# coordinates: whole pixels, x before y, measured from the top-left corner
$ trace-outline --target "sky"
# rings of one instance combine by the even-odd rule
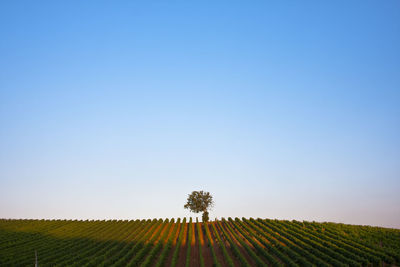
[[[195,190],[210,191],[216,203],[209,218],[244,217],[326,221],[400,228],[400,1],[392,1],[122,1],[0,1],[0,218],[132,219],[143,218],[202,217],[183,208],[188,194]]]

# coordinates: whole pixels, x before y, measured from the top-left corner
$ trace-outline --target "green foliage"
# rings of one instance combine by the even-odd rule
[[[233,261],[231,257],[230,257],[226,247],[217,230],[214,224],[212,224],[212,228],[214,231],[214,235],[216,236],[218,244],[219,244],[221,248],[224,255],[225,259],[229,266],[233,267],[235,266]]]
[[[254,235],[252,230],[246,226],[241,222],[238,219],[234,221],[230,218],[228,218],[229,221],[242,236],[246,237],[247,240],[255,247],[259,254],[266,258],[269,263],[273,266],[281,266],[282,264],[275,257],[271,255],[270,251],[268,251],[261,246],[260,244],[262,244],[266,247],[270,249],[275,255],[279,255],[281,260],[284,261],[287,266],[298,267],[298,265],[283,255],[282,255],[273,249],[275,248],[269,246],[263,242],[263,240]],[[257,242],[253,239],[257,239],[258,242]]]
[[[180,232],[177,243],[176,244],[172,259],[171,263],[171,267],[172,267],[176,266],[178,259],[179,253],[179,249],[181,245],[183,239],[185,238],[184,235],[186,224],[186,218],[184,218],[182,222]]]
[[[139,266],[144,267],[150,266],[153,260],[161,249],[163,245],[163,241],[165,241],[169,233],[169,231],[174,221],[174,219],[170,220],[172,221],[168,223],[168,218],[165,223],[169,224],[165,227],[164,233],[158,242],[151,250],[147,255],[147,256],[144,262]],[[150,241],[149,244],[151,244]]]
[[[205,231],[207,237],[208,245],[211,251],[213,259],[213,266],[216,267],[221,267],[221,265],[216,254],[215,249],[213,245],[213,240],[210,233],[208,226],[208,224],[203,222],[203,224]]]
[[[230,224],[231,223],[226,222],[225,219],[222,219],[222,221],[221,225],[225,226],[227,230],[237,242],[239,242],[241,246],[245,248],[246,251],[255,262],[256,265],[260,267],[267,266],[267,264],[263,261],[260,258],[251,248],[245,241],[244,239],[240,238],[240,237],[237,232],[233,230]],[[279,262],[275,261],[271,263],[274,266],[282,266]]]
[[[201,227],[198,221],[198,218],[196,218],[196,226],[199,239],[198,240],[199,257],[200,261],[200,267],[204,267],[205,266],[204,261],[202,250],[202,245],[200,241],[200,236],[202,235],[201,231]]]
[[[192,218],[190,218],[189,222],[188,239],[186,259],[186,267],[188,267],[190,266],[190,262],[191,258],[190,259],[191,253],[191,245],[193,236],[192,229]]]
[[[305,266],[310,267],[315,266],[307,260],[302,256],[292,249],[291,248],[290,244],[284,246],[281,241],[275,238],[267,231],[256,225],[256,222],[252,221],[242,218],[243,225],[250,231],[254,231],[256,237],[265,247],[279,258],[285,263],[289,266],[293,266],[292,265],[291,261],[301,266]],[[237,221],[241,221],[237,219]]]
[[[184,206],[184,208],[196,213],[203,212],[203,214],[202,218],[203,222],[207,222],[209,221],[208,210],[209,209],[213,206],[214,202],[213,203],[213,198],[209,192],[199,191],[193,191],[192,193],[188,195],[187,202]]]
[[[179,228],[180,224],[180,217],[179,219],[178,217],[177,222],[174,226],[174,228],[165,246],[162,251],[158,260],[156,263],[156,267],[159,267],[164,265],[167,256],[172,247],[172,244],[176,233]]]
[[[187,266],[197,261],[203,267],[207,264],[203,253],[211,253],[213,266],[219,267],[223,264],[227,266],[277,266],[282,265],[295,267],[300,266],[400,266],[400,230],[375,227],[340,224],[259,219],[230,219],[208,223],[201,223],[190,220],[188,231],[186,220],[163,220],[159,219],[130,221],[124,220],[95,221],[61,220],[0,220],[0,266],[33,266],[36,250],[40,266],[158,266],[176,266],[179,262]],[[200,239],[203,235],[205,243],[203,248]],[[187,245],[181,247],[183,240],[187,240]],[[199,238],[192,242],[196,234]]]

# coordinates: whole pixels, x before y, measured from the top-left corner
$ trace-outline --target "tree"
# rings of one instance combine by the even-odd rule
[[[188,195],[187,203],[183,207],[195,213],[203,212],[202,218],[203,222],[207,222],[209,220],[208,211],[214,204],[213,199],[209,192],[199,191],[193,191],[192,193]]]

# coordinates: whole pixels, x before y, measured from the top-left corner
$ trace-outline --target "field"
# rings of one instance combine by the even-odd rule
[[[387,265],[400,266],[400,230],[366,226],[358,226],[341,224],[258,219],[222,219],[205,224],[184,219],[130,220],[88,221],[66,220],[0,220],[0,266],[34,266],[36,253],[39,266],[383,266]]]

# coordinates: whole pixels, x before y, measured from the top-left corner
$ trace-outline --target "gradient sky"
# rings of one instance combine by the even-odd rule
[[[113,1],[0,1],[0,218],[70,218],[74,219],[139,218],[197,216],[183,209],[188,192],[201,189],[212,192],[216,204],[209,217],[254,217],[325,221],[375,225],[400,228],[400,1],[268,1],[212,1],[208,2],[178,1],[136,1],[119,2]]]

